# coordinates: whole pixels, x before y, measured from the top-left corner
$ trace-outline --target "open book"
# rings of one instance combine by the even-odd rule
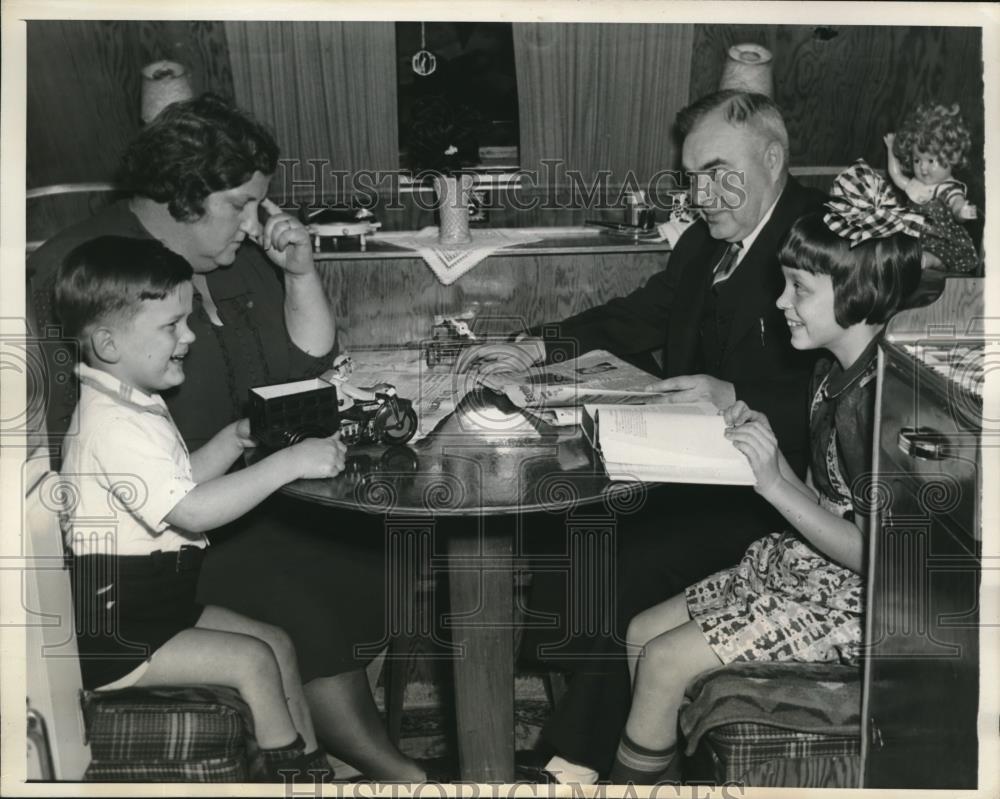
[[[748,460],[724,435],[725,422],[711,403],[666,405],[585,404],[582,422],[585,434],[602,459],[609,477],[613,480],[713,484],[752,485],[755,479]]]

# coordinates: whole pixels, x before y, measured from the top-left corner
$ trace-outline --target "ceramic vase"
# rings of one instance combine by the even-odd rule
[[[194,95],[187,70],[182,64],[171,61],[158,61],[147,65],[142,69],[141,110],[141,119],[147,125],[166,107],[175,102],[191,99]]]
[[[435,176],[434,183],[438,201],[439,225],[439,244],[447,246],[466,244],[472,241],[469,225],[469,208],[474,179],[472,174],[460,174],[455,176]]]

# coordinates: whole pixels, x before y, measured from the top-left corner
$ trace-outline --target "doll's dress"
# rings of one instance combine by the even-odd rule
[[[939,258],[948,271],[961,272],[973,272],[978,269],[979,261],[975,246],[968,232],[960,221],[955,218],[949,204],[955,196],[966,197],[966,187],[962,182],[952,179],[943,182],[937,186],[931,199],[922,205],[909,201],[910,208],[925,216],[924,233],[921,240],[923,249]]]

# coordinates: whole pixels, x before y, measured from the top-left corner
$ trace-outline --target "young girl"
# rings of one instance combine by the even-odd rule
[[[84,359],[78,366],[81,388],[62,467],[68,500],[63,517],[67,546],[72,553],[71,575],[83,685],[94,690],[173,684],[208,683],[236,687],[251,710],[266,780],[332,778],[316,739],[291,642],[283,630],[219,606],[198,604],[194,596],[209,531],[238,518],[286,483],[299,478],[333,477],[344,468],[345,447],[338,437],[310,439],[276,453],[241,471],[226,473],[252,442],[246,419],[228,425],[200,449],[189,454],[160,394],[185,382],[184,362],[196,338],[187,325],[192,308],[192,269],[188,262],[155,240],[106,236],[83,243],[69,253],[58,273],[54,297],[66,333],[78,339]]]
[[[870,473],[877,342],[885,324],[920,278],[919,218],[897,206],[888,185],[861,160],[836,178],[828,213],[803,216],[793,225],[779,255],[786,287],[776,303],[785,314],[795,349],[825,348],[832,357],[817,364],[811,403],[811,469],[805,483],[798,479],[779,450],[767,418],[739,401],[724,412],[728,438],[748,459],[756,477],[755,490],[779,510],[794,529],[772,534],[750,545],[739,565],[708,577],[674,597],[635,616],[626,636],[633,684],[633,702],[611,774],[612,782],[648,784],[678,780],[677,716],[686,685],[701,672],[738,660],[852,661],[860,644],[865,543],[864,518],[854,513],[854,497],[863,496],[862,483]]]
[[[977,209],[966,197],[966,185],[951,177],[953,169],[966,167],[971,137],[957,104],[949,107],[942,105],[922,105],[907,117],[899,134],[886,134],[889,174],[896,186],[906,193],[913,209],[926,216],[924,236],[925,257],[931,263],[953,271],[967,272],[976,270],[978,263],[976,251],[971,238],[961,222],[977,218]]]

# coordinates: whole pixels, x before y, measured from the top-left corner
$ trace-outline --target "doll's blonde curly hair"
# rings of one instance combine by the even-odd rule
[[[893,143],[893,152],[905,174],[912,176],[912,163],[914,147],[920,152],[938,157],[953,168],[964,168],[968,163],[967,155],[971,145],[971,134],[962,116],[958,104],[948,105],[927,103],[920,106],[906,118]]]

